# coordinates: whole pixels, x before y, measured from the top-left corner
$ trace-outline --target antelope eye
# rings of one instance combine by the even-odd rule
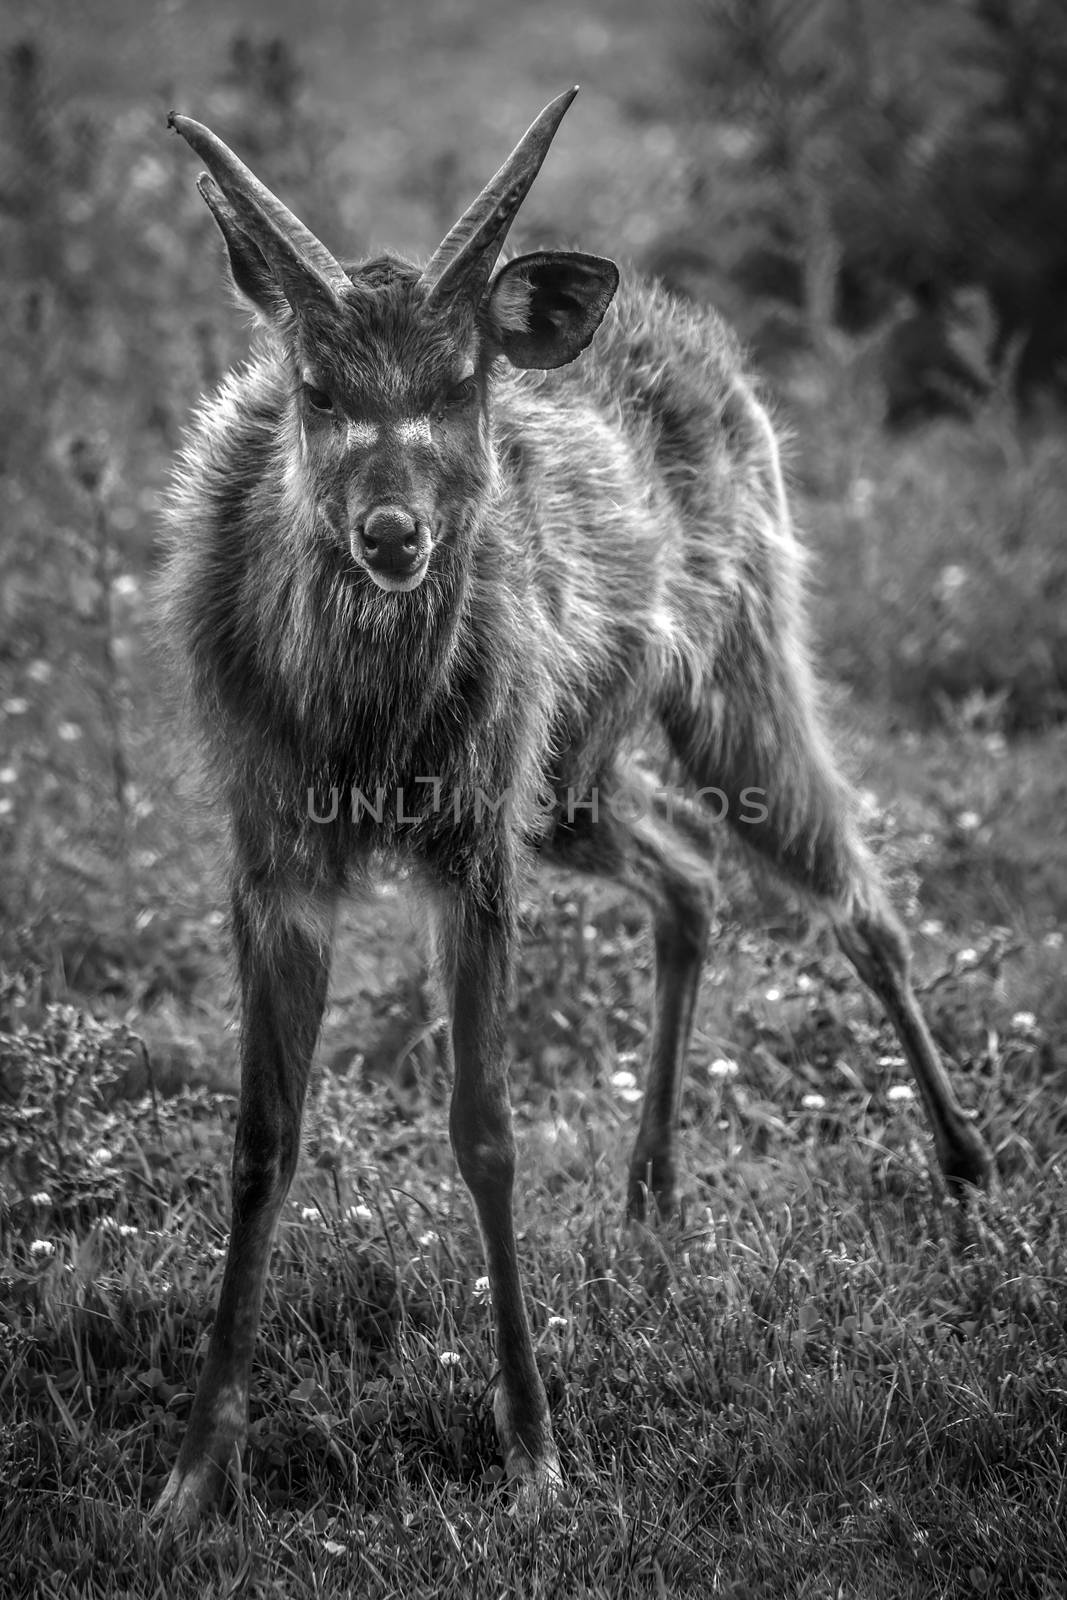
[[[461,408],[471,403],[475,398],[477,391],[476,379],[471,375],[452,385],[446,396],[447,403],[450,407]]]
[[[308,403],[313,410],[320,413],[331,413],[334,408],[332,398],[328,392],[311,385],[305,385],[304,392]]]

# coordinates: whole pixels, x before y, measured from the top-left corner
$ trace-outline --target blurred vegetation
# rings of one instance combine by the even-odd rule
[[[1064,299],[1051,294],[1066,259],[1059,221],[1067,158],[1053,134],[1067,113],[1067,72],[1058,71],[1065,35],[1052,0],[881,8],[832,0],[715,1],[686,15],[685,83],[673,126],[651,142],[677,164],[688,234],[665,219],[643,254],[670,278],[688,260],[687,290],[713,296],[741,325],[773,373],[780,415],[797,437],[792,470],[815,564],[817,634],[830,673],[883,715],[922,726],[1019,734],[1059,725],[1067,708],[1067,547],[1062,538],[1067,464],[1058,429],[1031,415],[1055,397]],[[5,956],[45,968],[57,987],[151,1001],[168,992],[188,1000],[211,964],[214,822],[197,812],[152,650],[149,593],[161,493],[192,397],[213,384],[244,348],[239,319],[225,301],[213,228],[153,104],[132,101],[116,116],[66,99],[55,86],[48,36],[28,33],[7,48],[0,155],[5,383],[0,402],[0,728],[0,908]],[[237,31],[197,107],[328,235],[341,203],[330,176],[336,133],[329,105],[312,113],[298,50],[282,36]],[[931,281],[939,294],[968,290],[972,320],[936,328],[985,383],[965,393],[921,344],[909,375],[930,409],[957,412],[898,439],[883,427],[894,294]],[[420,177],[410,149],[396,141],[379,185],[414,194],[441,225],[440,190],[463,187],[443,149]],[[573,200],[559,232],[581,235]]]
[[[1058,0],[956,0],[886,7],[840,0],[707,0],[682,62],[694,108],[687,217],[649,251],[649,264],[682,291],[722,304],[775,375],[796,422],[798,471],[826,598],[822,637],[835,678],[927,725],[974,717],[1012,733],[1060,722],[1067,707],[1067,549],[1061,535],[1067,464],[1061,436],[1067,377],[1067,16]],[[972,426],[922,428],[932,418],[954,418]],[[918,429],[901,442],[885,427]]]
[[[822,347],[836,328],[862,333],[889,316],[903,291],[944,306],[951,290],[978,290],[988,300],[987,348],[971,351],[973,367],[1010,365],[1009,380],[1024,401],[1036,404],[1040,389],[1067,397],[1067,244],[1061,222],[1067,202],[1067,19],[1058,0],[959,0],[880,6],[869,0],[702,0],[702,24],[679,61],[710,127],[730,130],[714,168],[701,157],[691,176],[689,233],[676,242],[690,271],[703,257],[708,275],[734,287],[735,320],[777,348],[789,337]],[[670,268],[670,241],[662,242],[660,259]]]
[[[62,105],[51,85],[49,56],[28,38],[7,52],[0,196],[5,215],[3,265],[9,289],[1,312],[7,379],[1,401],[0,511],[5,531],[0,557],[0,722],[4,734],[0,843],[4,940],[9,954],[45,964],[55,987],[153,997],[159,987],[188,995],[199,973],[211,883],[207,857],[170,797],[188,763],[155,655],[149,594],[163,487],[192,398],[213,384],[243,351],[240,318],[227,309],[211,225],[181,163],[173,159],[156,106],[134,105],[113,120]],[[216,100],[254,160],[269,147],[279,175],[314,198],[319,136],[297,106],[300,71],[287,44],[237,35],[216,89]]]
[[[1067,472],[1051,381],[1040,394],[1020,381],[1027,339],[1057,348],[1043,326],[1021,325],[1002,289],[1012,262],[1051,283],[1063,248],[1051,201],[1064,172],[1049,131],[1067,91],[1054,71],[1064,32],[1043,0],[1010,10],[977,2],[893,8],[769,0],[748,7],[719,0],[679,13],[683,88],[669,114],[630,87],[595,155],[616,160],[620,136],[635,140],[636,164],[608,180],[586,219],[587,190],[562,173],[559,236],[609,248],[608,231],[660,270],[689,294],[718,302],[752,340],[785,430],[803,534],[813,553],[814,628],[829,678],[852,691],[858,762],[878,769],[881,728],[927,740],[931,760],[908,759],[911,803],[894,822],[902,854],[924,859],[926,911],[953,928],[1023,919],[1039,931],[1066,913],[1062,751],[1067,691],[1067,549],[1062,538]],[[161,498],[191,402],[241,355],[247,339],[224,290],[216,234],[154,100],[126,97],[119,111],[65,93],[54,34],[39,28],[8,45],[0,142],[0,250],[9,291],[0,310],[6,380],[0,402],[0,957],[48,996],[93,995],[135,1018],[147,1012],[159,1068],[168,1084],[219,1056],[217,1001],[223,992],[217,816],[200,804],[194,771],[153,646],[150,598]],[[418,203],[427,229],[444,227],[476,175],[443,144],[428,165],[416,157],[428,113],[413,103],[411,142],[378,134],[374,190],[346,208],[338,174],[339,116],[311,92],[299,49],[282,33],[234,31],[196,103],[328,239],[339,236],[339,212],[357,249],[373,234],[367,206],[388,193]],[[389,933],[355,955],[329,1048],[372,1058],[371,1076],[429,1021],[402,911],[387,902],[352,916],[352,943],[371,921]],[[893,294],[932,280],[945,292],[970,294],[970,321],[934,322],[985,381],[978,392],[930,379],[925,348],[910,375],[931,404],[906,434],[887,427],[887,343],[896,328]],[[1044,54],[1029,97],[1017,88],[1041,28]],[[473,6],[441,26],[462,42]],[[604,53],[611,33],[590,23],[586,44]],[[974,811],[979,823],[961,835],[955,818]],[[876,780],[896,788],[889,760]],[[1023,194],[1016,218],[1003,195]]]
[[[1012,263],[1051,283],[1063,248],[1051,201],[1063,176],[1053,127],[1067,79],[1041,66],[1029,97],[1017,85],[1043,28],[1043,64],[1058,61],[1063,32],[1044,0],[1010,10],[977,2],[894,8],[773,0],[742,6],[717,0],[681,14],[685,87],[668,119],[631,87],[614,110],[636,143],[636,165],[606,182],[585,225],[614,232],[669,277],[695,266],[678,288],[719,302],[753,341],[792,445],[789,461],[805,539],[813,551],[814,628],[829,678],[851,691],[858,760],[894,789],[893,767],[906,759],[911,801],[890,824],[901,854],[923,862],[925,911],[953,929],[1018,921],[1039,932],[1066,913],[1062,757],[1067,688],[1067,549],[1062,538],[1067,462],[1059,426],[1021,377],[1026,341],[1057,347],[1044,325],[1022,326],[1003,289]],[[62,90],[54,35],[38,29],[7,47],[0,145],[1,252],[9,291],[0,310],[6,381],[0,401],[0,957],[49,997],[91,995],[148,1024],[163,1080],[230,1069],[215,1008],[224,990],[217,865],[220,818],[199,804],[194,768],[153,650],[150,596],[161,500],[189,405],[240,356],[247,342],[224,289],[215,231],[154,101],[127,97],[118,113]],[[343,211],[357,247],[369,238],[368,199],[388,193],[415,200],[431,228],[444,227],[473,177],[446,147],[417,160],[427,112],[413,105],[412,141],[378,138],[374,193],[348,209],[336,174],[340,119],[311,95],[299,49],[281,34],[232,33],[196,103],[327,238]],[[372,1077],[430,1023],[403,912],[386,901],[352,917],[352,944],[372,922],[388,935],[356,952],[329,1048],[366,1057]],[[935,383],[929,415],[905,434],[885,426],[893,293],[926,282],[970,294],[971,320],[937,327],[986,379],[981,392]],[[563,174],[559,236],[582,240],[586,191]],[[881,769],[881,728],[926,740],[931,759],[905,758],[898,737]],[[929,401],[927,350],[910,374]],[[1003,198],[1009,188],[1027,197],[1016,218]],[[596,154],[617,157],[617,126]],[[991,141],[1014,177],[989,163]],[[551,1036],[548,1005],[531,1019]]]

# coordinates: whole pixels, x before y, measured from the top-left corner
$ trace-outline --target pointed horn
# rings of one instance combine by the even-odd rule
[[[543,109],[501,168],[442,241],[419,279],[428,293],[428,304],[439,305],[461,293],[476,299],[484,291],[513,220],[542,165],[562,118],[578,92],[577,86],[560,95]]]
[[[206,163],[242,229],[266,258],[277,264],[287,296],[301,301],[309,292],[336,307],[349,284],[348,277],[328,249],[254,175],[225,144],[206,127],[188,117],[172,112],[167,125],[177,131]]]

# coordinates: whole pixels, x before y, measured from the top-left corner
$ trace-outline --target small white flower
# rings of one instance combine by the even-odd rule
[[[739,1069],[737,1062],[730,1058],[717,1058],[711,1062],[708,1071],[711,1076],[722,1079],[730,1079],[738,1075]]]
[[[33,1193],[30,1197],[30,1203],[35,1206],[48,1207],[52,1206],[52,1200],[50,1194],[44,1190]]]
[[[308,1223],[315,1222],[319,1217],[319,1213],[318,1208],[312,1205],[305,1205],[300,1208],[300,1214],[301,1220]]]
[[[55,1254],[56,1247],[53,1241],[42,1239],[36,1239],[30,1243],[30,1255],[36,1259],[41,1260],[51,1259]]]
[[[482,1302],[488,1301],[491,1297],[490,1281],[488,1276],[480,1276],[475,1280],[473,1293],[476,1299]]]
[[[438,1241],[438,1234],[433,1230],[428,1230],[417,1237],[417,1242],[420,1247],[426,1249]]]
[[[642,1093],[635,1074],[627,1069],[621,1069],[612,1074],[611,1083],[620,1099],[629,1103],[633,1103],[641,1099]]]
[[[116,577],[112,585],[113,594],[124,599],[130,599],[138,594],[140,587],[138,579],[132,574],[126,573]]]
[[[959,951],[956,958],[957,966],[962,970],[972,969],[978,966],[979,960],[978,952],[972,948],[968,947]]]
[[[557,1330],[564,1330],[568,1325],[568,1318],[557,1314],[549,1316],[547,1320],[547,1325],[550,1329]]]
[[[1042,942],[1045,948],[1052,949],[1058,949],[1062,948],[1064,940],[1063,934],[1058,930],[1052,930],[1045,935]]]
[[[902,1055],[888,1054],[877,1057],[877,1064],[883,1068],[898,1068],[906,1065],[905,1059]]]
[[[911,1085],[904,1083],[890,1085],[887,1091],[887,1098],[891,1101],[903,1103],[913,1101],[916,1096]]]
[[[796,976],[795,985],[798,992],[805,993],[811,992],[815,987],[815,981],[809,974],[801,973]]]
[[[956,823],[960,830],[967,832],[973,832],[980,828],[982,820],[979,814],[972,810],[965,810],[957,815]]]
[[[370,1207],[363,1202],[359,1202],[346,1208],[345,1216],[349,1221],[368,1222],[373,1219],[373,1213]]]
[[[124,1223],[119,1225],[117,1230],[121,1238],[132,1238],[138,1236],[138,1230],[136,1226]]]
[[[1032,1035],[1037,1029],[1037,1019],[1034,1013],[1027,1011],[1019,1011],[1012,1016],[1011,1025],[1013,1031],[1026,1035]]]
[[[930,918],[920,922],[918,931],[925,937],[931,938],[939,936],[944,932],[944,924],[938,919],[934,918]]]
[[[811,1092],[804,1095],[801,1103],[804,1109],[811,1110],[821,1110],[825,1108],[826,1102],[825,1098],[822,1094]]]
[[[101,1165],[106,1165],[112,1161],[112,1152],[108,1147],[100,1145],[93,1151],[90,1159],[95,1163]]]
[[[766,991],[766,1000],[771,1003],[775,1003],[781,999],[781,990],[777,987],[772,987]]]
[[[461,1364],[461,1357],[458,1352],[450,1350],[440,1351],[438,1359],[441,1365],[447,1369],[453,1369],[458,1368]]]

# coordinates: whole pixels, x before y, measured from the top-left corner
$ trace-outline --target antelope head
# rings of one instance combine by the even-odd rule
[[[498,264],[507,235],[575,95],[573,88],[552,101],[535,120],[503,165],[443,239],[423,269],[387,255],[355,266],[342,266],[327,247],[205,126],[173,112],[169,121],[210,169],[197,182],[225,240],[234,285],[274,334],[287,368],[300,481],[320,523],[346,552],[356,572],[388,594],[413,590],[461,544],[486,501],[493,465],[489,412],[493,367],[501,357],[517,368],[553,369],[573,361],[590,342],[616,290],[619,275],[612,261],[573,251],[541,251]]]

